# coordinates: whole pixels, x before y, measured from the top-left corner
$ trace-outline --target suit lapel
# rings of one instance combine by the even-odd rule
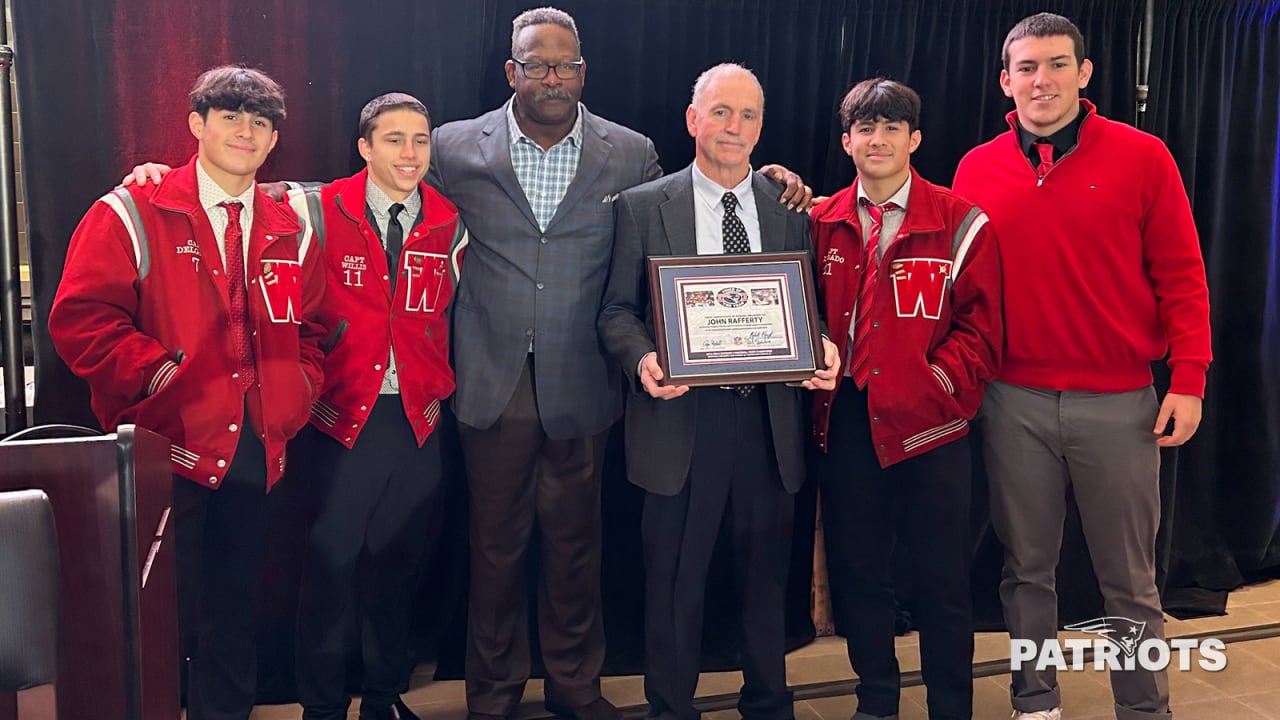
[[[695,205],[692,181],[692,165],[672,177],[666,189],[667,200],[660,205],[660,212],[671,255],[697,255]]]
[[[600,204],[604,198],[587,197],[592,190],[599,191],[596,181],[608,163],[613,147],[607,140],[607,132],[595,122],[593,116],[583,109],[583,144],[581,149],[578,169],[548,226],[548,231],[572,210],[576,204],[585,200]]]
[[[487,166],[493,174],[498,184],[508,195],[514,204],[535,228],[540,228],[525,194],[514,172],[510,151],[510,136],[506,127],[505,107],[495,113],[491,124],[484,128],[482,136],[478,143],[480,152]]]
[[[758,173],[752,173],[752,185],[761,235],[762,252],[778,252],[787,250],[786,223],[788,210],[777,200],[778,190]]]

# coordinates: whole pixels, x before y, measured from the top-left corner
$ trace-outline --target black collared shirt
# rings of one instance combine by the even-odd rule
[[[1018,123],[1019,137],[1024,155],[1035,168],[1040,162],[1039,152],[1033,147],[1038,141],[1046,140],[1053,145],[1054,149],[1053,157],[1055,162],[1072,149],[1078,144],[1079,130],[1086,113],[1082,107],[1076,118],[1066,126],[1046,138],[1042,138],[1027,130]]]

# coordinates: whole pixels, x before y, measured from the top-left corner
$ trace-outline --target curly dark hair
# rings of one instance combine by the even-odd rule
[[[196,81],[189,94],[191,109],[206,119],[210,109],[245,111],[253,113],[269,119],[274,127],[286,117],[284,90],[268,75],[256,69],[239,66],[221,66],[204,72]]]

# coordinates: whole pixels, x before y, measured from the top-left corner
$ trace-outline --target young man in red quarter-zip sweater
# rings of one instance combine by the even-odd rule
[[[93,409],[104,429],[129,422],[158,432],[171,442],[181,648],[189,659],[187,717],[193,720],[245,720],[254,706],[256,683],[256,593],[262,560],[270,538],[267,492],[285,471],[285,444],[305,423],[322,386],[323,329],[317,316],[325,288],[316,245],[304,234],[294,211],[266,196],[255,183],[255,173],[275,145],[285,110],[283,90],[270,78],[253,68],[221,67],[203,73],[190,92],[189,128],[198,142],[197,155],[158,184],[115,190],[93,204],[73,236],[49,321],[49,333],[62,359],[90,385]]]
[[[454,205],[424,182],[431,157],[431,127],[427,107],[409,94],[391,93],[372,99],[360,114],[358,147],[367,169],[316,190],[292,190],[288,200],[322,239],[327,292],[320,316],[330,335],[325,345],[325,387],[312,409],[311,424],[317,430],[298,438],[307,444],[319,510],[312,527],[298,610],[296,676],[304,720],[345,720],[350,699],[345,690],[346,632],[353,580],[358,576],[363,655],[362,720],[412,720],[416,717],[399,698],[410,676],[410,604],[426,551],[427,537],[423,527],[441,487],[442,471],[439,429],[442,402],[454,393],[446,311],[453,295],[457,265],[467,234]]]
[[[958,168],[953,188],[985,209],[1001,239],[1007,341],[1002,374],[989,388],[978,418],[989,482],[993,525],[1006,551],[1001,596],[1010,636],[1042,643],[1055,637],[1057,626],[1055,579],[1068,492],[1074,493],[1108,616],[1125,618],[1142,633],[1136,640],[1164,637],[1162,611],[1155,583],[1155,540],[1159,521],[1158,448],[1182,445],[1197,429],[1211,348],[1205,271],[1189,203],[1173,158],[1158,138],[1098,115],[1093,104],[1078,97],[1093,72],[1078,27],[1062,16],[1044,13],[1019,21],[1005,39],[1000,84],[1017,108],[1008,117],[1011,130],[969,152]],[[1167,675],[1139,668],[1110,674],[1119,720],[1169,717]],[[1038,672],[1030,662],[1012,674],[1011,693],[1015,719],[1059,720],[1061,697],[1053,668]],[[1154,394],[1149,364],[1167,354],[1173,382],[1162,402]]]
[[[857,179],[813,211],[812,232],[821,271],[818,281],[819,302],[846,369],[833,391],[814,394],[814,437],[827,455],[821,486],[824,533],[836,628],[847,639],[850,663],[859,678],[857,720],[898,717],[900,680],[894,645],[895,603],[892,562],[896,544],[912,567],[911,586],[900,589],[920,627],[922,668],[931,720],[968,720],[972,715],[972,633],[969,568],[970,451],[967,426],[981,402],[984,385],[996,375],[1002,341],[1000,271],[995,237],[982,210],[913,172],[909,158],[920,143],[920,99],[913,89],[891,80],[873,79],[858,83],[841,102],[842,144],[857,168]]]

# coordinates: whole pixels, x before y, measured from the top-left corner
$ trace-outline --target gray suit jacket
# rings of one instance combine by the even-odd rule
[[[673,400],[655,400],[644,390],[635,374],[640,358],[656,349],[646,259],[653,255],[697,255],[692,167],[623,193],[616,204],[617,230],[611,273],[599,322],[601,336],[611,358],[619,364],[630,381],[624,422],[628,480],[658,495],[677,495],[685,485],[692,457],[698,393],[693,391]],[[771,382],[764,386],[777,461],[784,488],[795,493],[805,481],[804,451],[806,419],[803,407],[805,390]],[[808,214],[789,211],[776,201],[781,187],[757,173],[752,178],[764,252],[803,250],[812,253]]]
[[[453,411],[461,422],[480,429],[491,427],[508,403],[525,364],[530,341],[535,347],[537,403],[542,424],[549,437],[561,439],[589,436],[605,429],[619,417],[621,406],[618,373],[607,362],[595,327],[613,245],[613,200],[619,192],[662,175],[652,141],[640,134],[583,110],[583,145],[579,168],[545,233],[541,231],[515,174],[510,155],[510,138],[504,106],[474,119],[445,124],[434,131],[429,182],[455,204],[470,234],[453,309],[452,349],[457,382]]]

